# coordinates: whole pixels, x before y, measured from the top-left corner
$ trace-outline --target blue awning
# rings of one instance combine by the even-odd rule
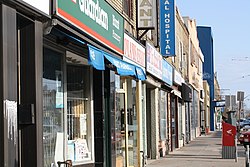
[[[134,76],[138,76],[136,75],[135,66],[126,62],[121,59],[117,58],[106,53],[104,53],[104,57],[111,63],[116,67],[117,71],[117,73],[123,76],[129,76],[127,75]]]
[[[88,63],[98,70],[105,70],[105,66],[104,62],[103,51],[100,50],[90,45],[88,45],[89,53]]]
[[[142,68],[136,66],[135,69],[136,67],[137,78],[140,80],[146,80],[146,76]]]
[[[124,76],[134,76],[138,79],[141,80],[145,80],[146,78],[146,76],[143,70],[139,67],[132,64],[126,62],[103,51],[89,44],[87,44],[89,53],[88,60],[89,65],[92,65],[95,69],[100,70],[105,70],[105,69],[104,57],[112,64],[116,67],[117,71],[118,74]],[[78,39],[68,35],[70,38],[83,44],[85,44],[84,42]]]

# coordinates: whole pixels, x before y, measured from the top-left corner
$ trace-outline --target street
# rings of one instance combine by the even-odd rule
[[[222,159],[222,138],[221,140],[222,132],[220,131],[215,131],[206,136],[203,135],[199,137],[187,144],[183,147],[170,153],[170,154],[165,157],[158,160],[148,160],[147,163],[147,167],[203,167],[244,167],[245,165],[245,155],[244,148],[242,145],[238,145],[238,162],[235,162],[235,159]]]

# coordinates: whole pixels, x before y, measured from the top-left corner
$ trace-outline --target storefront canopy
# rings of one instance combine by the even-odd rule
[[[143,70],[142,68],[138,67],[136,67],[137,78],[140,80],[146,80],[146,75]]]
[[[138,76],[136,75],[135,66],[126,62],[121,59],[115,57],[107,54],[104,54],[105,58],[112,64],[116,67],[117,71],[117,73],[123,76]]]
[[[98,70],[105,70],[104,58],[103,53],[103,52],[90,45],[88,45],[89,53],[88,63]]]
[[[105,70],[105,59],[113,65],[116,69],[118,74],[122,76],[135,76],[137,79],[142,80],[146,80],[146,76],[142,68],[133,64],[127,62],[108,53],[93,46],[89,44],[87,44],[89,53],[88,60],[88,64],[93,66],[95,69],[100,70]],[[68,38],[81,44],[86,45],[86,43],[70,35],[59,30],[57,30],[57,35],[63,36]]]
[[[145,80],[146,78],[146,76],[144,72],[141,68],[137,66],[124,61],[123,60],[109,54],[88,44],[89,54],[89,56],[88,63],[98,70],[105,70],[105,66],[104,59],[107,59],[112,65],[116,67],[117,73],[122,76],[134,76],[138,79],[141,80]]]

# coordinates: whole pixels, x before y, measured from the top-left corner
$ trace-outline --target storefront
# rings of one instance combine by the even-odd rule
[[[200,113],[200,119],[199,117],[200,123],[199,121],[200,128],[200,132],[201,134],[205,134],[206,133],[206,129],[205,118],[206,118],[205,116],[205,112],[204,99],[205,95],[204,97],[204,90],[200,90],[200,97],[199,101],[200,99],[199,103]]]
[[[171,87],[173,84],[173,73],[174,69],[173,68],[168,62],[163,59],[162,62],[162,82],[163,80],[159,94],[159,130],[160,134],[159,141],[159,147],[160,157],[164,157],[165,155],[169,153],[171,144],[171,138],[170,140],[171,134],[171,126],[170,121],[171,117],[170,98],[170,94],[172,90]]]
[[[131,166],[139,166],[139,157],[140,153],[139,148],[140,148],[138,139],[139,131],[139,125],[138,123],[140,118],[138,114],[137,103],[138,102],[137,97],[138,91],[137,87],[138,85],[137,81],[129,77],[121,77],[117,75],[112,71],[110,73],[111,80],[110,95],[111,118],[110,116],[111,135],[112,161],[112,166],[116,167]]]
[[[193,98],[192,93],[192,91],[190,87],[187,83],[182,83],[182,89],[181,94],[182,92],[182,98],[184,103],[185,109],[185,143],[189,143],[191,140],[191,108],[192,96]]]
[[[174,110],[175,110],[176,115],[172,114],[175,118],[174,117],[176,124],[177,125],[173,126],[177,128],[172,130],[174,131],[175,130],[176,132],[177,144],[172,147],[173,149],[174,147],[177,148],[181,147],[185,144],[184,142],[186,133],[185,130],[185,116],[186,118],[185,112],[185,108],[182,97],[182,91],[181,93],[182,87],[182,83],[184,83],[184,80],[180,73],[175,69],[173,75],[173,82],[174,84],[172,92],[171,92],[173,96],[172,96],[175,100],[177,104],[177,108],[172,110]],[[175,111],[171,111],[173,112]]]
[[[128,108],[127,110],[128,136],[128,150],[127,148],[128,154],[128,166],[143,166],[143,163],[145,163],[144,155],[146,155],[146,96],[146,89],[145,82],[143,82],[146,78],[146,73],[145,66],[146,60],[145,51],[145,47],[138,41],[127,33],[124,33],[124,51],[123,60],[134,65],[139,68],[136,69],[137,75],[141,77],[137,81],[132,78],[125,78],[127,83],[125,92],[127,93],[127,99],[128,97],[127,104]]]
[[[49,20],[49,1],[40,2],[46,7],[35,11],[32,7],[23,8],[24,2],[10,1],[1,1],[0,5],[1,11],[0,25],[1,33],[0,37],[1,54],[0,52],[1,61],[0,65],[2,70],[0,79],[1,91],[1,98],[2,103],[0,105],[1,109],[0,120],[1,124],[0,127],[1,131],[0,144],[0,166],[6,166],[10,167],[21,166],[43,166],[43,145],[42,106],[42,87],[43,47],[43,24],[41,20]]]
[[[50,126],[52,131],[43,133],[56,134],[52,143],[48,146],[44,142],[44,163],[50,165],[55,162],[60,161],[64,161],[65,157],[73,161],[73,165],[95,164],[105,164],[109,166],[138,166],[139,145],[138,140],[139,128],[137,107],[138,97],[138,88],[139,80],[145,80],[145,76],[141,68],[126,62],[121,59],[95,47],[90,45],[86,45],[85,52],[76,54],[66,51],[66,58],[60,54],[44,49],[44,77],[43,82],[44,94],[49,94],[46,92],[53,92],[53,96],[55,104],[51,103],[51,97],[44,97],[44,106],[50,109],[56,106],[53,112],[44,110],[45,116],[43,126]],[[65,147],[58,151],[58,145]],[[95,59],[90,58],[95,55]],[[47,100],[50,105],[46,105]],[[52,73],[56,75],[51,77]],[[85,59],[82,55],[86,55]]]
[[[197,90],[195,89],[193,89],[193,96],[191,115],[191,140],[197,137],[198,135],[199,137],[199,132],[200,130],[198,125],[199,123],[199,94]]]
[[[93,67],[88,64],[88,49],[82,49],[82,52],[76,52],[75,47],[72,47],[72,51],[68,48],[63,47],[59,44],[54,43],[50,40],[44,43],[43,56],[43,120],[43,142],[44,162],[44,166],[56,165],[58,161],[72,160],[74,165],[90,164],[94,162],[95,153],[94,148],[94,118],[94,103],[93,84],[94,78],[93,71],[94,71]]]
[[[115,145],[115,155],[121,155],[126,158],[124,164],[131,165],[138,163],[138,145],[137,140],[138,136],[138,124],[136,99],[141,81],[146,79],[142,68],[122,60],[123,50],[123,37],[124,33],[123,18],[111,7],[105,1],[100,1],[102,12],[107,14],[113,22],[99,22],[84,14],[84,9],[73,1],[58,1],[54,4],[55,15],[49,17],[51,4],[46,0],[46,11],[36,13],[37,4],[30,4],[25,8],[26,3],[15,3],[19,10],[12,8],[12,1],[7,5],[1,4],[1,10],[3,18],[1,18],[2,26],[1,44],[3,48],[1,53],[3,73],[1,80],[2,89],[7,91],[2,97],[2,108],[6,109],[7,114],[10,110],[12,115],[5,116],[1,114],[0,119],[4,121],[0,126],[2,133],[0,143],[3,149],[0,154],[2,166],[57,166],[58,161],[63,162],[67,160],[72,160],[74,166],[111,166],[112,158],[112,140],[121,140],[121,145]],[[123,115],[120,122],[121,135],[115,138],[111,135],[113,124],[111,108],[111,104],[117,102],[119,96],[121,104],[115,105],[116,109],[124,107]],[[114,76],[119,77],[120,89],[116,89],[119,94],[112,99],[109,93],[116,91],[111,81]],[[130,163],[131,156],[135,160]],[[7,134],[12,134],[10,139]],[[42,16],[45,12],[48,16]],[[125,137],[125,143],[121,137]],[[123,153],[125,149],[125,157]]]
[[[146,117],[147,123],[147,152],[148,158],[152,159],[156,159],[167,154],[169,150],[169,127],[170,129],[169,120],[170,111],[169,104],[169,93],[171,90],[171,85],[173,84],[172,73],[173,69],[171,65],[166,61],[162,57],[162,56],[151,44],[147,42],[146,45],[147,64],[146,69],[149,74],[146,81],[147,85],[146,98],[147,96],[147,113]]]
[[[179,141],[181,138],[181,136],[179,136],[179,130],[181,123],[180,121],[179,123],[179,118],[183,115],[179,115],[181,111],[181,94],[176,87],[173,86],[173,90],[171,91],[170,100],[170,107],[171,105],[170,111],[171,129],[171,151],[176,150],[174,149],[179,148]]]

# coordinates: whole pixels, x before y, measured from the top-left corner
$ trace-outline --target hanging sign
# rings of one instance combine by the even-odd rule
[[[160,44],[161,52],[162,56],[175,56],[175,0],[160,0]]]

